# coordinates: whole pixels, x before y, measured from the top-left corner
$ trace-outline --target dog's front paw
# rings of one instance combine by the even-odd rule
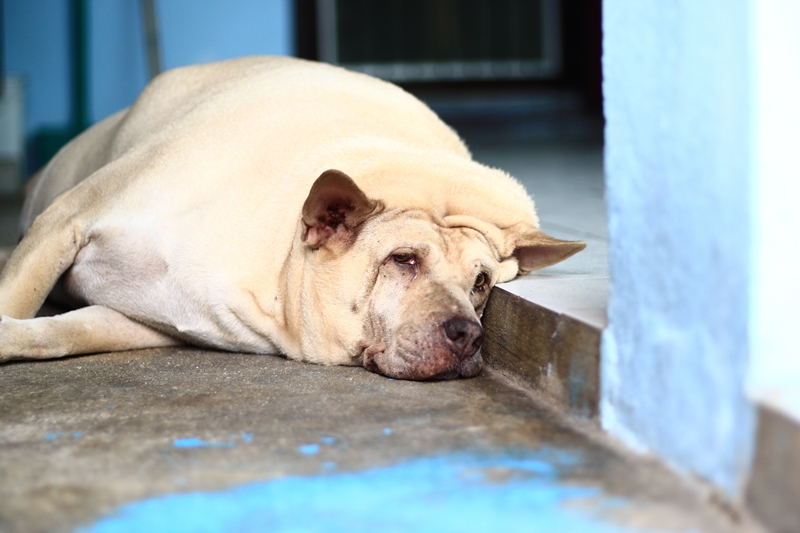
[[[16,352],[20,351],[15,335],[14,329],[14,319],[11,318],[4,315],[0,315],[0,363],[4,363],[13,360],[17,358]]]
[[[44,329],[47,329],[47,325],[39,323],[40,319],[20,320],[0,314],[0,363],[4,363],[12,360],[41,359],[49,356],[43,341],[46,337]]]

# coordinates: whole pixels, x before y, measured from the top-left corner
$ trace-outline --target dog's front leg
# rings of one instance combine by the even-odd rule
[[[78,252],[84,244],[83,224],[76,220],[63,220],[58,211],[52,207],[39,216],[10,256],[0,276],[0,315],[21,319],[33,318],[59,278],[73,263]]]
[[[101,306],[90,306],[56,316],[21,320],[0,315],[0,363],[13,360],[42,359],[62,357],[72,355],[180,345],[182,342],[128,318],[117,311]]]

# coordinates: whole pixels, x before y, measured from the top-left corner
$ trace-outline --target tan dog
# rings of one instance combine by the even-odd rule
[[[361,365],[388,376],[410,379],[469,377],[480,372],[481,315],[493,284],[564,259],[584,248],[584,243],[558,241],[540,232],[533,204],[521,185],[502,172],[475,163],[461,140],[422,103],[392,84],[330,66],[286,58],[247,58],[177,69],[157,77],[132,106],[100,122],[67,145],[30,185],[21,223],[25,236],[13,253],[0,278],[0,361],[187,344],[240,352],[281,353],[298,360],[327,364]],[[62,289],[81,308],[55,317],[32,318],[59,280]]]

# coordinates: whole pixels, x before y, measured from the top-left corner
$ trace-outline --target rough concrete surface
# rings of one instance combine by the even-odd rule
[[[579,460],[560,469],[560,484],[599,487],[601,500],[618,502],[610,507],[593,501],[570,501],[565,512],[588,513],[607,523],[663,531],[749,531],[657,465],[647,460],[625,456],[570,428],[489,371],[474,379],[445,382],[410,382],[387,379],[358,368],[312,366],[272,356],[234,354],[186,348],[173,348],[95,355],[40,362],[11,363],[0,366],[0,532],[68,532],[91,524],[123,504],[162,494],[225,489],[247,482],[298,476],[320,476],[327,471],[358,472],[418,458],[446,456],[463,452],[496,454],[517,450],[558,450],[572,453]]]

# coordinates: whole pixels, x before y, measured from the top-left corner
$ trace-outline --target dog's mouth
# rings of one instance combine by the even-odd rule
[[[391,378],[418,381],[440,381],[474,377],[481,373],[483,364],[481,355],[478,353],[467,361],[463,361],[437,371],[430,372],[428,365],[417,365],[413,363],[397,364],[381,364],[380,357],[365,359],[364,367],[370,371]]]
[[[461,377],[461,369],[457,366],[452,367],[454,368],[447,369],[426,379],[431,381],[448,380],[456,379]]]

